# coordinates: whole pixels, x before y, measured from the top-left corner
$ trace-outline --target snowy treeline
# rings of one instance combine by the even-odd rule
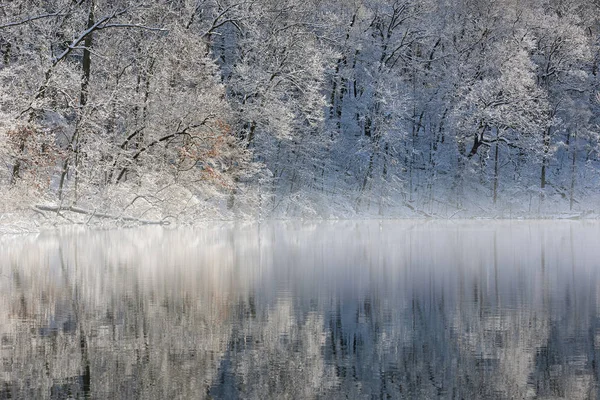
[[[386,216],[510,216],[594,212],[599,198],[600,82],[600,2],[587,0],[361,0],[13,0],[0,4],[0,182],[3,213],[42,204],[112,215],[131,215],[137,218],[191,220],[219,215],[244,217],[381,215]]]

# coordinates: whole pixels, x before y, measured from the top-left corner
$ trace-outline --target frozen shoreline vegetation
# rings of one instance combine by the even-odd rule
[[[150,223],[191,224],[206,220],[390,218],[597,218],[600,211],[600,3],[587,0],[484,1],[382,0],[190,0],[141,2],[129,0],[14,0],[0,6],[0,225],[15,231],[59,224],[129,224]]]

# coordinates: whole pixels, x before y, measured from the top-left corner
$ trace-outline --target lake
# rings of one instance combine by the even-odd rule
[[[283,399],[492,398],[496,399],[549,398],[587,399],[599,397],[600,327],[600,222],[570,221],[483,221],[409,221],[271,222],[259,224],[215,224],[205,228],[102,230],[69,229],[28,236],[0,237],[0,398],[37,399],[91,398],[98,399]]]

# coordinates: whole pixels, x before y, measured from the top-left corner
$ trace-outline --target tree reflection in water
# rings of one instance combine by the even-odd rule
[[[384,222],[276,223],[214,226],[209,228],[165,230],[160,228],[111,231],[71,230],[0,239],[0,398],[258,398],[582,398],[596,398],[598,386],[598,308],[600,304],[598,271],[600,224],[593,222]]]

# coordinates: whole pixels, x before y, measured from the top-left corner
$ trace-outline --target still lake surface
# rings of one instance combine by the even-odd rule
[[[274,222],[259,224],[216,225],[201,229],[68,230],[15,237],[0,237],[0,398],[44,399],[48,398],[147,399],[250,398],[254,399],[419,398],[493,399],[550,398],[586,399],[599,397],[600,327],[600,222],[503,221],[437,222],[409,221],[341,222]]]

